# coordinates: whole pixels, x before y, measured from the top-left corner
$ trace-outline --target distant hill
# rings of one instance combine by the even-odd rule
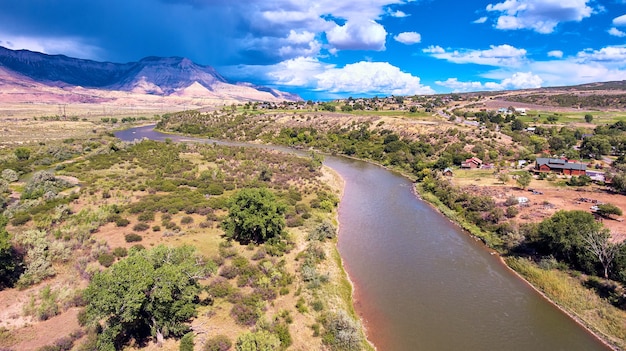
[[[172,95],[202,97],[223,97],[256,100],[280,100],[295,101],[302,100],[299,96],[270,88],[254,86],[248,83],[239,83],[231,84],[212,67],[197,64],[188,59],[179,57],[147,57],[138,62],[124,63],[99,62],[91,60],[73,58],[62,55],[50,55],[24,50],[11,50],[0,46],[0,67],[5,77],[13,72],[11,80],[15,81],[24,76],[35,82],[54,87],[80,86],[86,88],[131,92],[135,93],[167,96]]]

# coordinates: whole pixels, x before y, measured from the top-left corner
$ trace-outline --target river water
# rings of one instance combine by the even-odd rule
[[[447,350],[609,350],[606,346],[537,293],[502,264],[499,258],[413,194],[411,181],[382,168],[360,161],[337,157],[326,157],[324,163],[339,173],[345,180],[345,191],[339,207],[340,226],[338,248],[349,275],[354,284],[356,309],[363,319],[368,332],[368,337],[380,351]],[[161,134],[152,130],[152,126],[135,128],[116,133],[117,137],[126,141],[145,137],[157,140],[169,138],[175,141],[197,141],[201,139]]]

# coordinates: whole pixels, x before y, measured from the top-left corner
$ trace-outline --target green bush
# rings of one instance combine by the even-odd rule
[[[266,351],[279,350],[281,344],[280,339],[276,336],[264,330],[256,332],[248,332],[241,335],[239,337],[236,344],[236,351]]]
[[[181,220],[181,224],[189,224],[193,223],[193,218],[190,216],[183,216]]]
[[[194,334],[193,332],[189,332],[182,337],[180,341],[179,350],[182,351],[193,351],[194,349]]]
[[[151,227],[146,223],[144,222],[139,222],[133,226],[133,230],[136,231],[145,231]]]
[[[154,221],[155,217],[155,213],[151,211],[147,211],[149,212],[144,212],[139,215],[138,218],[139,221],[146,222]]]
[[[123,247],[115,247],[112,252],[114,256],[119,257],[119,258],[126,257],[128,253],[127,249]]]
[[[226,351],[230,350],[232,346],[232,342],[227,336],[220,334],[214,336],[207,340],[204,346],[203,351]]]
[[[98,261],[102,266],[106,267],[110,267],[115,261],[115,257],[113,254],[107,253],[103,253],[98,256]]]
[[[125,241],[130,243],[131,242],[138,242],[142,240],[142,237],[139,235],[134,233],[130,233],[125,235]]]
[[[12,226],[20,226],[25,224],[30,221],[32,217],[29,213],[25,212],[19,212],[14,215],[14,216],[11,221]]]

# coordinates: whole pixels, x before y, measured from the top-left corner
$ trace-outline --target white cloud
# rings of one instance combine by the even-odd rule
[[[252,0],[248,2],[241,2],[240,7],[242,15],[252,28],[272,39],[283,37],[278,33],[287,33],[291,30],[298,32],[310,32],[318,35],[325,34],[329,45],[323,47],[330,53],[334,54],[339,50],[384,50],[387,31],[380,22],[383,16],[404,17],[409,15],[399,10],[391,10],[389,5],[401,5],[414,0],[371,0],[359,2],[357,6],[349,2],[333,0],[278,0],[272,1]],[[265,51],[271,53],[273,48],[267,47]]]
[[[421,42],[421,36],[419,33],[413,32],[404,32],[394,36],[395,40],[399,42],[404,44],[409,45],[415,44]]]
[[[443,54],[447,51],[440,46],[436,46],[430,45],[430,46],[422,50],[424,53],[437,54]]]
[[[389,15],[393,17],[400,18],[404,18],[410,16],[410,15],[403,12],[403,11],[398,10],[396,11],[389,12]]]
[[[625,37],[626,35],[626,33],[614,27],[613,27],[609,29],[608,32],[610,35],[618,37]]]
[[[617,17],[613,19],[612,23],[616,26],[626,26],[626,15],[622,15],[622,16]]]
[[[309,43],[315,39],[315,33],[307,31],[303,31],[299,33],[294,30],[290,30],[287,40],[288,42],[298,44],[305,43]]]
[[[593,10],[588,4],[591,0],[506,0],[502,3],[490,4],[486,7],[486,11],[500,13],[495,26],[498,29],[507,30],[530,29],[543,34],[547,34],[552,33],[557,25],[562,22],[574,21],[579,22],[583,19],[591,16]]]
[[[626,47],[616,46],[608,46],[610,47],[605,47],[598,50],[587,49],[578,53],[577,56],[580,62],[592,62],[613,63],[619,66],[626,66]]]
[[[486,17],[482,17],[472,22],[473,23],[478,24],[482,24],[486,22],[488,18]]]
[[[71,57],[98,60],[102,51],[99,47],[94,46],[90,44],[86,44],[84,39],[80,38],[66,37],[55,38],[22,36],[17,36],[5,33],[0,33],[0,45],[14,50],[23,49],[50,54],[63,54]]]
[[[241,66],[225,68],[221,71],[228,73],[231,77],[244,78],[252,76],[257,77],[262,76],[277,85],[307,88],[328,93],[371,94],[398,95],[433,94],[434,90],[420,83],[420,78],[402,71],[397,67],[385,62],[368,62],[364,61],[346,65],[342,67],[322,62],[314,58],[299,57],[281,62],[270,66]]]
[[[489,50],[471,50],[465,49],[461,51],[457,50],[449,52],[438,46],[431,46],[423,50],[424,53],[429,53],[434,57],[456,63],[468,63],[493,66],[520,66],[526,59],[526,49],[519,49],[507,44],[497,46],[491,45]]]
[[[316,89],[326,91],[333,93],[339,92],[348,93],[380,93],[394,95],[431,94],[435,92],[431,88],[420,83],[420,78],[407,73],[403,72],[398,68],[386,62],[362,62],[347,65],[342,68],[336,68],[324,71],[323,73],[316,75],[317,83]]]
[[[552,50],[547,53],[548,57],[561,58],[563,57],[564,53],[562,51],[558,50]]]
[[[372,20],[348,20],[343,26],[337,25],[326,32],[327,39],[330,45],[340,50],[372,50],[381,51],[385,49],[385,45],[387,32],[383,26]]]
[[[475,81],[476,82],[462,82],[455,78],[450,78],[445,81],[437,81],[436,84],[450,89],[455,92],[461,92],[487,90],[500,90],[523,89],[538,88],[542,86],[543,81],[539,76],[534,74],[531,72],[516,72],[510,77],[503,79],[499,82],[488,82],[484,83]]]

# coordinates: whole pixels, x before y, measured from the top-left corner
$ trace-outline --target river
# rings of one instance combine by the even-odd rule
[[[382,168],[362,161],[328,156],[324,163],[339,173],[345,180],[345,191],[339,207],[340,226],[338,247],[346,269],[355,287],[355,306],[365,323],[369,338],[380,351],[449,350],[609,350],[605,345],[535,291],[513,273],[490,251],[413,194],[413,185],[409,180]],[[162,134],[152,130],[152,126],[134,128],[116,133],[117,138],[128,141],[143,137],[159,140],[170,138],[175,141],[209,141],[202,139]],[[245,145],[240,143],[225,144]]]

